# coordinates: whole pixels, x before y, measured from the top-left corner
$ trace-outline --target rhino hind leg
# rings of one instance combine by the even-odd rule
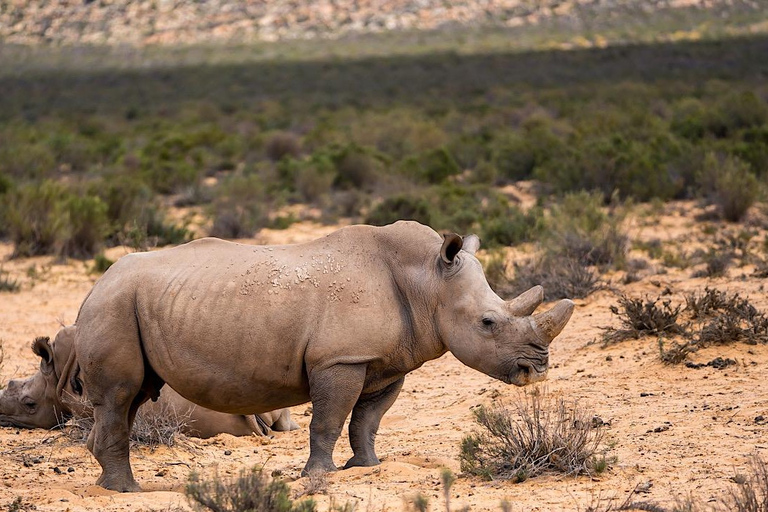
[[[354,407],[349,427],[349,436],[354,455],[345,465],[345,469],[356,466],[377,466],[380,462],[375,452],[375,439],[382,417],[395,401],[401,390],[404,382],[404,376],[388,386],[377,392],[361,396]]]
[[[360,395],[364,384],[366,369],[365,365],[346,365],[340,364],[325,369],[312,372],[309,377],[310,385],[310,396],[313,407],[313,413],[310,425],[310,456],[301,476],[317,471],[324,472],[337,470],[332,457],[334,448],[347,417],[352,410]]]
[[[78,356],[81,362],[81,376],[90,401],[93,405],[94,424],[87,443],[88,448],[102,467],[102,473],[96,484],[108,489],[123,492],[141,491],[131,471],[129,452],[129,435],[138,407],[148,399],[157,396],[163,381],[146,365],[138,339],[128,334],[111,336],[110,343],[100,343],[102,339],[98,332],[92,335],[86,333],[80,340]]]

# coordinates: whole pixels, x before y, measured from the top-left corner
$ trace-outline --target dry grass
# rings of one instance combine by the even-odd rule
[[[154,449],[160,446],[174,447],[178,445],[181,440],[185,439],[183,432],[189,425],[190,417],[189,413],[181,414],[174,408],[170,406],[164,406],[158,411],[149,412],[145,407],[140,408],[136,416],[130,436],[132,446],[144,446]],[[92,406],[85,400],[80,400],[77,405],[78,414],[69,420],[64,426],[67,437],[74,443],[85,443],[94,423]]]
[[[600,451],[604,430],[600,422],[593,422],[593,414],[576,401],[568,402],[561,398],[554,398],[536,388],[532,392],[522,393],[512,405],[482,406],[475,410],[475,419],[483,429],[467,436],[462,441],[460,457],[462,471],[490,479],[502,478],[521,482],[531,477],[550,472],[563,473],[568,475],[587,474],[592,475],[606,470],[610,463]]]
[[[509,287],[505,290],[508,296],[516,296],[536,285],[543,285],[545,292],[545,300],[549,301],[565,298],[583,298],[602,288],[602,283],[593,270],[576,259],[563,257],[557,258],[549,258],[545,257],[524,265],[516,266],[514,279],[509,283]]]

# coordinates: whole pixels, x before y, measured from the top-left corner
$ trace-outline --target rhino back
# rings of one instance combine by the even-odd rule
[[[81,309],[82,317],[102,320],[112,314],[135,314],[143,350],[150,365],[164,381],[185,397],[205,407],[232,413],[257,413],[308,401],[308,368],[337,364],[379,361],[398,352],[397,345],[402,341],[404,325],[392,276],[392,229],[354,226],[309,243],[289,246],[251,246],[211,239],[198,240],[173,249],[124,257],[101,278]]]

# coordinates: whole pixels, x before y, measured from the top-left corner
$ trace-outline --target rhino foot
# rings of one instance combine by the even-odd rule
[[[97,480],[96,484],[106,489],[121,492],[140,492],[141,490],[140,486],[132,477],[128,479],[111,476],[103,473]]]
[[[344,469],[348,469],[352,467],[369,467],[378,465],[382,462],[375,456],[371,457],[359,457],[355,455],[345,464]]]
[[[334,472],[339,470],[332,461],[333,460],[325,461],[313,460],[311,457],[302,471],[301,474],[302,477],[308,476],[311,473],[319,473]]]

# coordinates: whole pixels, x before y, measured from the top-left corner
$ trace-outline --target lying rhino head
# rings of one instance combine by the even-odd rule
[[[71,362],[69,361],[74,339],[74,327],[65,327],[59,331],[53,343],[46,337],[37,337],[32,345],[33,352],[41,358],[39,372],[24,380],[11,380],[4,391],[0,391],[0,425],[27,428],[50,428],[62,424],[72,413],[72,404],[62,398],[67,394],[78,395],[82,393],[77,379],[68,379],[67,375]]]
[[[464,364],[502,381],[520,386],[543,380],[547,373],[549,344],[562,330],[570,318],[574,308],[574,303],[566,299],[559,302],[548,312],[532,315],[543,300],[543,288],[537,285],[511,301],[505,301],[493,292],[485,279],[482,266],[474,255],[479,246],[479,239],[473,235],[463,238],[452,234],[445,236],[438,264],[443,277],[440,303],[436,311],[436,322],[446,347]]]

